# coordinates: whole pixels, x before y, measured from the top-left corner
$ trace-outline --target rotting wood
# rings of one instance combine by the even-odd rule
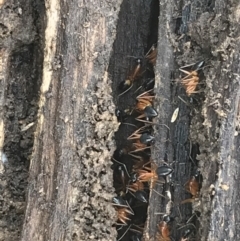
[[[172,197],[172,201],[168,200],[165,187],[157,184],[154,188],[156,191],[151,191],[150,203],[149,207],[148,220],[145,233],[145,240],[156,240],[156,236],[158,232],[157,226],[162,220],[163,215],[170,215],[176,219],[180,224],[190,212],[189,206],[178,207],[179,204],[184,197],[184,189],[182,188],[184,181],[189,174],[190,176],[191,166],[188,162],[189,161],[190,145],[188,140],[189,122],[189,111],[185,105],[178,99],[178,95],[182,95],[183,91],[178,89],[172,84],[171,73],[175,70],[176,66],[174,62],[174,48],[173,44],[175,40],[173,31],[174,27],[174,20],[169,13],[173,12],[174,1],[160,1],[159,25],[158,32],[159,36],[158,43],[158,56],[155,71],[156,76],[154,81],[156,81],[155,88],[156,97],[154,105],[160,115],[155,119],[156,123],[154,133],[156,141],[153,147],[153,160],[159,165],[163,165],[163,161],[174,169],[171,179],[174,187],[174,192]],[[179,107],[179,119],[174,123],[170,123],[171,115],[178,105]],[[177,226],[171,225],[171,235],[175,240],[179,235],[179,231],[177,231]],[[165,198],[159,195],[159,193],[167,197]]]
[[[239,199],[239,164],[237,156],[239,156],[240,152],[238,145],[240,139],[237,120],[239,113],[240,81],[239,56],[240,42],[238,38],[240,31],[237,14],[240,8],[239,3],[232,1],[224,2],[226,1],[215,1],[213,12],[207,13],[202,13],[199,17],[199,21],[192,23],[190,31],[192,39],[204,49],[208,49],[211,53],[211,57],[208,63],[211,67],[204,69],[204,75],[206,79],[206,87],[204,91],[206,98],[203,104],[202,112],[194,118],[192,123],[194,128],[191,132],[192,139],[199,142],[201,155],[198,157],[201,171],[204,173],[204,179],[202,189],[202,215],[200,220],[202,224],[201,236],[201,240],[239,240],[240,236],[238,222],[239,224],[239,205],[237,204]],[[200,115],[203,122],[199,123]],[[201,38],[196,36],[202,36]]]
[[[1,87],[0,96],[0,112],[1,134],[0,153],[1,157],[0,168],[0,184],[1,188],[0,195],[1,204],[0,213],[0,220],[1,224],[0,231],[0,241],[18,240],[21,232],[24,214],[29,162],[29,157],[32,151],[32,140],[34,127],[21,133],[21,129],[29,123],[35,121],[37,109],[38,91],[40,75],[38,69],[42,67],[41,62],[42,58],[39,41],[36,38],[36,27],[33,23],[36,18],[37,12],[31,4],[31,1],[18,1],[18,4],[14,1],[1,1],[0,6],[0,44],[1,48],[0,55],[0,83]],[[39,21],[38,25],[42,25]]]
[[[180,104],[179,119],[175,122],[176,126],[170,125],[170,134],[175,129],[175,135],[169,136],[174,153],[169,152],[169,147],[164,140],[167,135],[163,133],[158,141],[158,135],[154,135],[157,140],[154,150],[153,158],[159,161],[165,157],[176,162],[174,166],[187,161],[181,173],[180,168],[175,175],[179,181],[177,185],[182,183],[182,179],[191,172],[191,164],[188,159],[191,144],[198,144],[201,152],[196,158],[203,177],[200,202],[195,202],[193,211],[201,211],[199,231],[195,231],[197,240],[238,240],[240,235],[238,230],[239,216],[239,207],[238,203],[239,195],[238,181],[239,173],[238,159],[239,153],[239,130],[238,126],[240,85],[239,72],[239,41],[237,37],[239,33],[238,17],[237,12],[240,6],[234,1],[225,2],[221,1],[203,2],[194,1],[181,5],[174,5],[174,1],[160,1],[159,36],[158,55],[156,73],[156,94],[159,98],[159,112],[163,114],[155,121],[168,125],[171,117],[169,114]],[[203,70],[202,80],[206,82],[206,86],[201,88],[205,94],[198,93],[191,104],[190,99],[182,97],[183,91],[172,92],[171,99],[165,94],[170,87],[170,76],[172,71],[184,64],[189,64],[200,60],[206,60],[206,66]],[[159,199],[153,191],[150,203],[149,214],[149,221],[146,231],[147,240],[154,240],[158,218],[154,213],[160,208]],[[190,142],[182,137],[188,137],[187,131],[184,126],[188,125],[188,118],[181,113],[181,108],[187,108],[191,117]],[[177,8],[181,14],[182,22],[177,28],[181,36],[176,36],[173,15]],[[182,220],[176,219],[183,222],[185,217],[191,215],[183,206],[180,210]],[[181,240],[175,233],[180,226],[173,226],[172,237]],[[176,98],[178,94],[185,103],[181,101],[176,105]],[[174,192],[173,197],[175,204],[179,196]],[[173,50],[176,61],[178,65],[173,65]],[[180,216],[176,212],[172,215]],[[228,220],[231,215],[232,222]],[[181,119],[184,125],[181,127]],[[178,141],[174,145],[174,139]],[[166,92],[161,92],[162,88]],[[162,208],[164,214],[164,204]],[[189,147],[185,146],[188,142]]]
[[[106,1],[80,1],[66,2],[65,1],[45,1],[46,11],[46,20],[43,76],[39,106],[38,124],[35,135],[34,150],[31,162],[28,199],[22,236],[22,240],[101,240],[114,239],[116,233],[112,227],[116,217],[115,211],[109,204],[113,196],[111,164],[110,159],[114,146],[112,138],[118,126],[114,112],[111,93],[111,81],[107,73],[108,63],[116,30],[117,17],[121,1],[110,3]]]

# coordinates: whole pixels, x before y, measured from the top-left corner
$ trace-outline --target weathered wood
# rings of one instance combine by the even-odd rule
[[[43,76],[39,106],[39,120],[35,135],[33,156],[31,161],[28,199],[22,236],[22,240],[99,240],[114,239],[116,233],[112,227],[115,220],[115,211],[109,204],[113,195],[112,182],[112,173],[110,167],[110,157],[114,147],[112,137],[118,126],[114,113],[111,94],[111,82],[107,73],[108,63],[116,30],[116,22],[121,1],[110,2],[106,1],[80,1],[66,2],[65,1],[45,1],[46,11],[46,20]]]
[[[168,189],[162,185],[156,185],[151,193],[148,217],[147,228],[145,232],[145,240],[155,240],[158,232],[157,226],[162,220],[164,215],[169,215],[175,218],[175,222],[171,225],[171,236],[178,241],[180,234],[176,222],[183,223],[187,216],[192,213],[189,205],[179,205],[181,201],[185,199],[184,184],[190,175],[192,164],[189,157],[190,153],[190,143],[188,139],[189,129],[189,109],[178,97],[184,96],[184,91],[177,85],[173,83],[172,72],[176,70],[176,65],[174,61],[175,39],[175,35],[174,31],[176,22],[172,15],[174,8],[174,1],[160,1],[159,23],[158,34],[158,56],[155,71],[155,91],[156,95],[155,102],[155,106],[160,114],[155,120],[156,124],[154,130],[154,134],[156,138],[156,142],[153,147],[153,160],[159,165],[166,163],[173,168],[174,172],[168,179],[169,185]],[[177,120],[173,123],[170,123],[171,118],[174,111],[178,106],[180,109]],[[171,191],[172,195],[171,200],[169,200],[166,191]],[[159,195],[165,196],[165,198]]]
[[[185,189],[180,190],[178,185],[183,185],[190,173],[192,164],[189,158],[191,143],[199,145],[200,153],[197,157],[199,168],[203,176],[200,200],[195,202],[193,211],[201,211],[200,229],[197,233],[197,240],[239,240],[238,221],[238,208],[239,190],[238,185],[239,167],[238,162],[239,150],[238,146],[239,140],[239,82],[239,40],[235,38],[239,35],[238,14],[239,4],[231,0],[227,3],[222,1],[208,2],[201,2],[195,1],[178,6],[172,1],[160,1],[159,33],[158,46],[158,55],[156,71],[156,105],[159,106],[160,115],[156,122],[170,126],[169,143],[164,140],[168,137],[166,129],[161,128],[161,136],[156,135],[157,140],[152,157],[159,162],[163,159],[167,159],[169,163],[174,162],[175,173],[172,178],[176,184],[172,198],[176,206],[183,197],[180,193]],[[202,80],[205,84],[203,95],[199,93],[195,97],[198,103],[197,107],[188,97],[182,96],[182,92],[172,90],[170,95],[170,78],[172,70],[176,70],[180,66],[193,63],[202,59],[206,60],[206,66],[203,70]],[[148,229],[146,231],[146,237],[154,239],[156,231],[156,224],[159,219],[154,213],[159,212],[167,213],[165,204],[159,204],[159,198],[154,191],[150,200]],[[171,236],[180,241],[179,231],[184,230],[183,224],[187,217],[191,217],[191,213],[180,205],[181,220],[178,218],[180,214],[173,208],[173,214],[181,224],[179,227],[173,224]],[[179,117],[174,124],[170,124],[171,112],[180,105]],[[182,18],[180,26],[175,26],[173,16],[176,16],[177,8]],[[189,119],[185,114],[191,109],[190,142],[187,140]],[[178,94],[186,101],[186,105],[177,98]],[[178,66],[174,65],[173,56],[177,60]],[[181,172],[180,166],[183,162],[185,166]],[[178,39],[181,35],[176,36],[176,29],[182,36]],[[185,228],[194,228],[189,224]],[[185,113],[187,106],[189,106],[189,110]],[[159,133],[158,128],[155,129]]]
[[[34,9],[31,1],[1,1],[0,6],[0,79],[0,120],[1,132],[0,155],[1,159],[0,166],[0,198],[1,202],[0,207],[0,241],[18,240],[21,232],[24,215],[27,182],[28,178],[29,158],[32,151],[34,126],[31,127],[31,123],[34,124],[36,117],[39,85],[41,77],[42,57],[39,42],[36,38],[36,27],[33,22],[37,19],[38,10]],[[38,26],[42,24],[39,20]]]
[[[29,189],[22,235],[21,240],[99,240],[114,239],[116,231],[112,226],[115,220],[115,211],[109,204],[113,195],[110,157],[114,147],[112,136],[118,125],[114,116],[114,108],[111,95],[111,82],[107,73],[108,64],[116,31],[117,18],[121,1],[115,1],[111,3],[107,1],[89,1],[85,3],[81,1],[70,2],[56,1],[45,1],[46,13],[40,3],[29,1],[24,1],[17,6],[12,2],[3,3],[1,17],[2,21],[1,62],[2,90],[8,90],[1,92],[1,121],[5,115],[6,122],[2,127],[2,132],[9,133],[5,138],[3,150],[3,136],[1,140],[1,150],[7,155],[9,162],[2,169],[2,184],[4,189],[3,196],[7,213],[13,220],[16,216],[17,222],[9,221],[2,218],[2,224],[1,240],[17,240],[21,231],[25,190],[18,190],[22,187],[14,182],[19,202],[15,201],[13,196],[8,198],[7,194],[8,188],[13,193],[9,186],[13,171],[17,180],[22,180],[26,188],[27,174],[27,159],[22,153],[13,153],[23,149],[25,144],[32,145],[32,138],[27,142],[20,139],[24,136],[20,129],[31,122],[30,113],[31,104],[35,106],[35,117],[37,108],[38,92],[42,81],[39,105],[39,114],[37,120],[33,120],[37,126],[35,134],[34,149],[30,166]],[[11,116],[4,106],[11,107],[7,100],[13,101],[13,110]],[[42,10],[41,17],[37,19],[35,15],[34,7]],[[13,214],[9,213],[12,205],[14,209]],[[30,147],[26,147],[29,155]],[[9,199],[13,204],[7,204]],[[20,123],[19,118],[25,119]],[[19,164],[16,163],[18,154]],[[44,52],[43,59],[40,52]],[[19,177],[17,170],[23,177]],[[38,46],[40,54],[36,51]],[[34,98],[30,98],[32,92]],[[15,141],[16,147],[12,146]],[[33,20],[37,21],[35,26]]]
[[[239,75],[239,57],[240,41],[236,38],[240,35],[240,30],[238,22],[239,18],[237,12],[240,8],[239,2],[231,1],[215,1],[215,5],[212,13],[204,12],[200,15],[198,23],[193,22],[190,31],[192,39],[205,50],[210,50],[210,55],[209,68],[204,69],[204,75],[206,79],[205,100],[202,108],[202,112],[194,118],[192,124],[193,126],[191,135],[194,141],[198,141],[201,153],[199,157],[200,165],[204,178],[202,190],[202,215],[200,220],[202,225],[202,232],[201,240],[238,240],[240,235],[238,225],[239,207],[238,203],[239,197],[239,186],[238,182],[239,170],[239,150],[238,146],[239,140],[239,131],[238,127],[239,109],[240,80]],[[202,122],[199,121],[201,115]]]

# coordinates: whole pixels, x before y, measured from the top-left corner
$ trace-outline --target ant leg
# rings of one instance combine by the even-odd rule
[[[137,127],[137,126],[133,124],[129,123],[126,123],[122,122],[121,124],[135,127],[136,129]]]
[[[144,99],[144,95],[151,92],[152,91],[154,90],[152,89],[149,90],[144,92],[136,97],[136,99],[140,99],[142,96]],[[156,96],[150,96],[154,98]],[[148,97],[150,97],[149,95]]]
[[[114,158],[112,156],[112,160],[119,164],[123,166],[128,176],[129,177],[130,177],[129,173],[125,164],[118,161]]]
[[[137,149],[133,151],[129,152],[129,154],[135,153],[141,151],[151,148],[151,146],[147,146],[147,147]]]
[[[138,159],[136,160],[141,161],[142,159],[142,157],[138,155],[133,155],[135,154],[128,153],[128,155],[133,156],[131,157]]]
[[[187,85],[192,85],[199,81],[199,78],[195,76],[194,76],[190,78],[184,78],[180,80],[181,84],[185,85],[189,86]],[[185,77],[189,77],[191,76],[187,76]]]
[[[140,86],[134,93],[134,94],[140,90],[141,90],[143,86]]]
[[[134,133],[130,135],[127,139],[128,140],[133,140],[140,139],[141,135],[142,134],[138,134],[134,132]]]
[[[193,66],[197,63],[191,63],[193,64],[186,65],[179,68],[180,69],[186,68],[189,67]],[[202,62],[202,61],[201,60],[201,62]]]
[[[188,75],[188,76],[192,74],[191,72],[184,70],[180,68],[179,69],[180,71]]]
[[[171,129],[165,124],[160,124],[148,121],[139,119],[137,118],[135,118],[135,120],[139,120],[138,121],[152,125],[160,126],[164,126],[169,130]]]
[[[153,188],[152,190],[160,196],[166,199],[169,199],[167,197],[162,194],[161,194]]]
[[[193,226],[196,231],[196,226],[192,223],[188,223],[188,220],[186,224],[187,225],[184,225],[177,229],[178,230],[180,230],[188,226]],[[192,218],[192,217],[191,216],[191,218]]]
[[[190,199],[186,199],[182,201],[181,200],[181,204],[189,203],[193,203],[195,200],[195,198],[188,198]]]
[[[132,224],[129,225],[129,226],[120,238],[116,240],[119,241],[123,239],[123,238],[129,230],[131,228]]]
[[[139,121],[139,122],[147,123],[147,124],[154,124],[154,122],[151,122],[151,121],[146,121],[146,120],[139,119],[139,117],[138,118],[135,118],[135,120]],[[143,114],[144,115],[144,114]],[[144,116],[143,117],[144,117]]]
[[[155,45],[154,43],[145,55],[144,57],[146,58],[150,53],[151,51],[155,50]]]
[[[135,229],[133,228],[129,229],[132,231],[137,233],[142,234],[144,228],[143,227],[139,227],[141,226],[139,225],[132,224],[132,226],[137,227]],[[137,228],[138,228],[138,229],[137,230]]]
[[[131,83],[131,86],[126,90],[117,96],[119,97],[126,93],[133,87],[133,83]]]

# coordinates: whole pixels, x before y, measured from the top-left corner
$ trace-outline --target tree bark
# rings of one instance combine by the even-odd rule
[[[6,3],[2,5],[3,15],[9,12],[14,11],[13,16],[16,20],[16,24],[12,30],[8,27],[8,31],[3,42],[6,46],[2,50],[2,59],[4,80],[2,89],[9,89],[13,72],[9,75],[9,70],[19,70],[11,67],[10,55],[15,63],[20,54],[25,58],[29,55],[33,58],[24,59],[26,65],[30,64],[24,70],[17,84],[17,89],[23,83],[22,79],[27,78],[28,70],[32,74],[38,72],[38,76],[33,76],[38,86],[32,86],[32,79],[26,79],[22,99],[31,95],[31,87],[36,88],[35,97],[40,89],[38,104],[38,114],[35,118],[35,128],[33,151],[29,171],[29,182],[25,216],[22,231],[18,229],[15,236],[3,234],[2,240],[98,240],[114,239],[116,232],[112,226],[116,218],[115,209],[109,204],[113,196],[111,163],[110,158],[115,146],[112,137],[118,126],[111,94],[111,81],[107,72],[110,55],[116,31],[117,18],[121,1],[110,2],[106,1],[75,1],[66,3],[57,1],[45,1],[45,7],[39,3],[43,9],[41,18],[34,19],[35,7],[31,1],[25,2],[17,10],[11,10],[16,7],[15,3]],[[40,55],[33,53],[31,48],[26,48],[35,41],[38,43]],[[33,20],[44,21],[40,27],[34,26]],[[2,93],[2,106],[6,104],[6,94]],[[30,61],[40,64],[32,70]],[[5,151],[8,157],[11,150],[5,145]],[[20,116],[16,112],[22,110],[15,110],[14,115],[16,119]],[[22,216],[17,227],[21,228]],[[2,108],[2,120],[6,111]],[[11,228],[6,226],[5,229],[11,233]],[[16,34],[15,42],[10,39]],[[9,125],[5,123],[2,132]],[[5,136],[5,143],[10,142]],[[18,48],[20,53],[14,55]],[[14,162],[9,159],[10,163]],[[7,171],[3,175],[7,175]]]
[[[111,164],[110,157],[114,148],[112,137],[118,126],[114,112],[111,93],[111,81],[107,73],[108,63],[116,30],[116,22],[121,1],[112,2],[104,1],[90,1],[86,3],[79,1],[65,3],[61,1],[45,1],[46,13],[45,46],[44,50],[43,73],[39,106],[39,120],[35,135],[33,158],[31,159],[28,199],[22,236],[22,240],[99,240],[114,239],[115,233],[113,226],[116,216],[115,211],[109,204],[113,196]]]
[[[62,1],[58,0],[34,1],[0,1],[0,4],[0,141],[0,205],[0,240],[8,241],[15,240],[115,240],[117,233],[112,226],[116,219],[116,212],[110,203],[114,194],[111,164],[111,157],[115,147],[125,145],[126,137],[134,131],[128,126],[118,124],[114,113],[116,108],[124,109],[135,104],[135,97],[129,94],[119,99],[118,83],[126,78],[135,57],[143,57],[152,44],[158,42],[158,55],[155,70],[155,107],[160,115],[155,119],[154,132],[156,142],[152,149],[152,159],[159,165],[165,162],[175,170],[169,180],[172,193],[171,201],[161,196],[166,194],[167,186],[156,185],[150,196],[147,221],[144,233],[145,240],[155,240],[158,230],[157,225],[162,219],[163,214],[169,214],[175,218],[171,228],[171,237],[175,240],[180,240],[186,228],[193,228],[192,238],[199,240],[239,240],[239,179],[240,109],[239,100],[240,90],[239,52],[240,48],[239,37],[239,3],[233,0],[199,1],[159,1],[155,0],[129,1]],[[205,59],[207,65],[201,70],[200,81],[200,92],[188,98],[183,87],[177,82],[180,78],[178,67]],[[184,199],[192,197],[184,190],[184,185],[197,167],[201,171],[203,180],[199,198],[195,200],[194,205],[181,203]],[[175,122],[171,123],[172,112],[179,106],[179,113]],[[137,83],[131,91],[134,92],[141,83]],[[200,217],[191,213],[201,213]],[[186,223],[192,217],[191,224]],[[119,127],[119,133],[114,134]]]
[[[238,216],[239,208],[238,202],[239,196],[239,167],[238,163],[239,149],[239,96],[240,92],[239,63],[239,53],[240,43],[238,38],[239,34],[238,13],[240,5],[234,1],[220,1],[194,2],[183,5],[174,1],[160,1],[160,6],[158,48],[158,56],[156,70],[156,84],[155,91],[157,97],[155,103],[161,115],[156,118],[157,123],[169,126],[170,131],[163,127],[155,127],[156,143],[153,148],[153,159],[160,164],[162,160],[167,160],[174,168],[172,180],[176,184],[172,197],[173,203],[159,196],[156,192],[152,192],[149,208],[149,217],[145,234],[147,240],[155,237],[157,230],[156,224],[162,219],[156,213],[168,213],[171,205],[171,214],[176,220],[171,227],[171,236],[179,241],[185,229],[189,228],[194,230],[196,240],[238,240],[240,236],[238,226],[239,220]],[[199,89],[204,92],[195,95],[191,98],[183,97],[182,86],[176,85],[172,86],[171,82],[172,70],[176,71],[179,66],[194,63],[200,60],[206,60],[206,66],[203,70],[200,83],[206,83]],[[191,175],[192,171],[196,168],[196,162],[203,176],[203,180],[199,198],[193,204],[193,213],[201,212],[201,216],[194,223],[196,227],[186,223],[189,218],[198,216],[190,213],[187,205],[178,205],[183,200],[190,197],[184,195],[184,185]],[[170,124],[171,115],[178,106],[180,109],[177,121]],[[181,21],[172,17],[176,12],[180,13]],[[162,188],[158,187],[158,192],[164,194]],[[199,147],[200,154],[195,150]],[[171,143],[165,141],[169,138]]]

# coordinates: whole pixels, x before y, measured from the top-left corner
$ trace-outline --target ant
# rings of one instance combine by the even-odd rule
[[[152,44],[152,46],[145,56],[145,59],[154,66],[156,65],[157,53],[157,49],[154,44],[153,46]]]
[[[187,75],[183,78],[182,78],[180,82],[181,82],[184,87],[186,91],[186,94],[189,96],[194,93],[198,93],[196,90],[198,83],[199,85],[199,80],[198,71],[204,66],[205,62],[206,61],[200,61],[195,64],[184,66],[178,69]],[[192,66],[191,70],[189,71],[184,70],[183,68],[190,67]]]
[[[122,93],[117,96],[119,97],[127,92],[132,88],[134,80],[136,80],[140,74],[141,69],[142,65],[142,60],[139,58],[135,59],[136,65],[132,72],[128,77],[126,80],[120,82],[119,86],[118,86],[121,91],[123,91]]]
[[[154,183],[158,180],[158,176],[156,172],[156,168],[154,168],[143,166],[142,169],[140,169],[136,170],[137,174],[137,179],[141,182],[148,182],[153,181]]]
[[[171,174],[173,170],[174,169],[164,165],[159,167],[153,162],[151,161],[143,165],[141,169],[137,169],[136,171],[137,175],[137,180],[139,180],[141,182],[151,182],[152,180],[152,186],[154,186],[155,182],[160,181],[159,178],[161,177],[165,177]],[[145,166],[149,163],[153,164],[152,165],[152,167],[149,167]],[[162,182],[163,181],[159,182],[162,183]],[[164,181],[163,184],[165,181],[164,179]]]
[[[139,181],[137,176],[133,174],[131,177],[127,186],[127,191],[131,194],[138,200],[144,203],[147,203],[148,201],[148,195],[144,190],[145,188],[143,182],[141,182]]]
[[[112,161],[115,163],[112,166],[113,171],[114,169],[114,185],[117,193],[118,191],[122,197],[126,191],[126,183],[130,177],[128,170],[125,164],[118,161],[113,157],[112,156]]]
[[[115,112],[115,114],[117,118],[118,122],[123,123],[128,117],[129,116],[125,113],[126,112],[119,109],[116,109]]]
[[[186,191],[190,193],[192,196],[192,198],[188,199],[185,200],[180,203],[184,204],[182,203],[192,202],[199,197],[200,188],[200,184],[199,180],[198,180],[200,176],[199,172],[196,173],[196,174],[189,179],[185,185],[185,187]]]
[[[120,225],[125,225],[123,226],[127,225],[127,221],[131,220],[128,216],[130,215],[128,214],[133,215],[134,215],[132,211],[131,212],[128,208],[124,207],[121,207],[123,208],[117,208],[117,220],[121,222]],[[120,224],[118,223],[117,223],[118,225]]]
[[[121,196],[118,196],[113,198],[113,206],[115,206],[115,210],[117,211],[117,220],[116,225],[125,226],[127,225],[127,222],[131,220],[129,217],[129,215],[134,215],[134,213],[127,201],[122,198]]]
[[[147,123],[152,123],[148,121],[150,120],[149,119],[156,117],[158,114],[156,110],[152,107],[152,103],[155,96],[150,94],[150,92],[153,90],[149,90],[145,92],[136,97],[137,101],[137,103],[135,109],[143,114],[141,114],[141,115],[136,118],[136,120]],[[142,118],[146,118],[146,120],[142,120]]]
[[[156,238],[157,238],[158,241],[171,241],[170,235],[170,231],[169,222],[172,221],[170,217],[167,215],[163,217],[163,221],[160,222],[158,226],[158,231],[159,231]]]
[[[143,73],[140,73],[142,68],[143,62],[144,61],[140,58],[136,58],[135,62],[136,64],[135,68],[133,70],[126,80],[122,81],[119,85],[119,89],[123,91],[122,93],[117,96],[119,96],[123,95],[131,89],[133,85],[133,82]],[[154,65],[156,64],[157,53],[157,49],[154,44],[144,57],[147,61],[148,62]]]
[[[131,140],[136,140],[145,145],[150,145],[154,143],[155,138],[148,133],[148,132],[149,131],[145,132],[146,126],[144,126],[138,129],[131,135],[126,139]]]
[[[143,190],[137,190],[133,195],[136,199],[143,203],[148,203],[148,194]]]
[[[120,237],[116,240],[119,241],[123,239],[125,235],[129,232],[131,232],[130,239],[133,241],[140,241],[142,240],[143,232],[143,228],[138,225],[136,225],[133,223],[131,223],[126,229]],[[120,229],[122,228],[118,229],[118,232]]]
[[[128,184],[127,189],[133,192],[141,191],[144,190],[144,186],[143,183],[138,180],[135,180],[137,181],[130,183],[132,184]]]

